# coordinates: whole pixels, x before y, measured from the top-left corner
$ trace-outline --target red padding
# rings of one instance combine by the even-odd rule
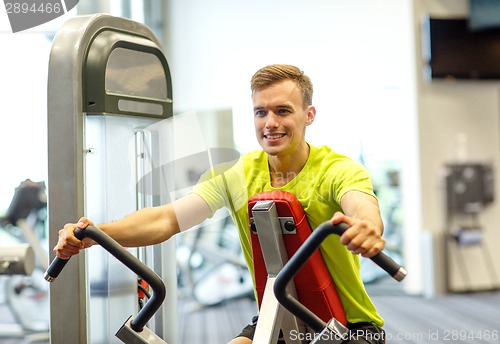
[[[298,272],[294,279],[298,300],[324,321],[328,322],[331,318],[335,318],[345,326],[347,322],[345,313],[333,280],[318,249]],[[260,193],[250,198],[248,204],[248,209],[251,217],[253,207],[257,201],[266,200],[273,200],[276,205],[278,217],[293,217],[297,228],[296,234],[289,234],[283,235],[288,256],[292,256],[312,232],[304,211],[298,199],[291,193],[280,191],[273,191]],[[250,230],[257,293],[258,297],[258,304],[260,309],[267,279],[267,271],[257,235]]]

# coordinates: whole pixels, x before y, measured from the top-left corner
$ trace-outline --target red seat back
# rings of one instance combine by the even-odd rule
[[[318,249],[298,272],[294,279],[298,300],[324,321],[328,322],[331,318],[335,318],[345,326],[347,323],[345,313],[333,280]],[[272,191],[260,193],[250,198],[248,204],[248,209],[251,217],[253,207],[258,201],[267,200],[274,200],[279,217],[293,217],[296,225],[296,233],[283,235],[289,258],[292,256],[312,232],[304,211],[298,199],[291,193],[280,191]],[[259,309],[260,309],[267,279],[267,272],[257,233],[250,231],[257,293]]]

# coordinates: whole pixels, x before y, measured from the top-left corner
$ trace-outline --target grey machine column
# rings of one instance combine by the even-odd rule
[[[284,228],[286,221],[293,223],[294,219],[292,217],[280,218],[277,213],[276,206],[274,201],[258,201],[252,209],[252,216],[251,220],[257,233],[268,275],[261,306],[259,314],[259,319],[253,341],[260,344],[273,344],[277,342],[281,329],[283,333],[286,344],[298,344],[302,342],[297,338],[291,338],[290,333],[304,333],[306,329],[303,323],[293,315],[279,303],[274,294],[274,283],[278,274],[288,260],[288,255],[283,236],[285,234],[294,234]],[[296,297],[296,292],[293,283],[288,284],[288,292]]]
[[[158,137],[163,133],[147,130],[150,126],[173,115],[171,78],[167,62],[159,42],[151,30],[142,24],[121,18],[100,14],[89,16],[78,16],[67,21],[55,36],[49,62],[48,93],[48,215],[50,251],[57,242],[59,229],[69,222],[74,222],[86,215],[97,223],[115,220],[141,207],[158,205],[170,201],[160,174],[152,172],[147,176],[137,174],[159,167],[153,165],[154,156],[161,154]],[[137,284],[136,276],[124,277],[123,288],[114,290],[113,262],[98,253],[89,252],[92,248],[71,259],[57,281],[50,285],[51,344],[82,343],[98,343],[92,336],[92,319],[105,314],[111,332],[102,342],[112,342],[117,328],[114,327],[113,312],[116,304],[109,301],[114,294],[129,293],[128,299],[134,300]],[[149,327],[169,343],[176,344],[175,275],[175,246],[172,242],[155,246],[137,254],[164,280],[168,291],[167,304],[156,314]],[[92,302],[91,293],[99,294],[97,284],[89,283],[89,275],[98,268],[102,272],[94,279],[101,280],[102,293],[98,295],[104,302]],[[116,323],[122,322],[124,314],[120,314]],[[156,190],[144,196],[145,189]],[[137,307],[137,296],[135,302],[129,307]],[[149,188],[140,187],[147,181]]]

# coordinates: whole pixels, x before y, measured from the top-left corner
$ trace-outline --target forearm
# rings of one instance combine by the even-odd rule
[[[343,213],[337,212],[332,219],[332,223],[336,223],[345,222],[351,227],[343,233],[339,241],[346,246],[348,250],[355,254],[361,254],[366,257],[371,257],[375,255],[383,249],[385,245],[385,241],[382,237],[384,226],[380,214],[378,202],[373,196],[357,191],[350,191],[343,196],[341,203]]]
[[[369,221],[374,224],[379,231],[379,234],[382,235],[384,231],[384,225],[381,218],[380,213],[378,206],[369,203],[359,209],[355,212],[351,214],[345,214],[357,219],[362,220]]]
[[[380,210],[377,199],[370,195],[365,194],[361,192],[355,191],[351,191],[345,195],[342,199],[342,207],[345,214],[346,215],[359,220],[364,220],[369,221],[374,224],[379,231],[379,234],[382,235],[384,230],[384,225],[380,214]]]
[[[121,245],[127,247],[134,247],[151,245],[163,242],[179,232],[200,223],[211,214],[211,210],[207,204],[201,197],[194,194],[189,194],[169,204],[156,207],[141,209],[117,221],[97,225],[97,227],[107,234]],[[91,246],[95,243],[87,237],[81,241],[75,237],[74,232],[76,228],[84,228],[89,225],[94,225],[94,223],[83,216],[78,223],[68,223],[59,232],[59,239],[57,244],[54,248],[54,252],[62,259],[67,259],[78,253],[83,249]]]
[[[98,225],[97,227],[109,235],[120,244],[126,247],[134,247],[151,245],[163,242],[178,232],[179,230],[175,214],[171,204],[157,207],[147,208],[141,209],[121,219],[116,221]]]

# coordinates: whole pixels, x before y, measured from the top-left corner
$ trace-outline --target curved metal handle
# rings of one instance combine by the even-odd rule
[[[124,248],[108,235],[102,231],[92,226],[89,226],[84,229],[75,229],[75,237],[81,240],[87,237],[92,239],[102,246],[106,250],[121,262],[143,279],[150,285],[153,290],[153,294],[146,304],[132,321],[130,325],[133,330],[137,332],[141,331],[150,319],[163,303],[166,295],[166,288],[163,282],[153,271]],[[50,282],[54,281],[69,260],[64,260],[56,256],[45,273],[45,279]]]
[[[346,223],[342,223],[334,225],[329,222],[325,222],[318,227],[305,241],[302,245],[289,260],[277,275],[274,286],[274,292],[277,299],[283,306],[317,332],[321,332],[327,324],[287,292],[286,287],[304,264],[328,236],[332,234],[342,235],[349,227]],[[407,275],[407,271],[390,257],[381,252],[371,258],[371,259],[389,274],[399,282]]]

